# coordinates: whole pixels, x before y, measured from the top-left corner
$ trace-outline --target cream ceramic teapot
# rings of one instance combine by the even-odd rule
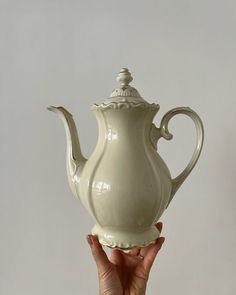
[[[97,120],[99,131],[98,141],[95,149],[88,160],[82,155],[76,128],[72,115],[64,107],[48,107],[52,111],[57,113],[64,123],[67,140],[67,173],[70,187],[74,195],[79,199],[95,221],[95,225],[92,230],[92,235],[97,235],[101,244],[111,247],[126,250],[136,247],[143,247],[155,241],[159,234],[155,224],[169,204],[178,189],[196,164],[202,149],[204,134],[202,122],[198,115],[188,107],[178,107],[167,112],[161,120],[160,127],[156,127],[152,121],[159,109],[159,104],[149,103],[141,97],[137,90],[128,84],[133,80],[128,69],[122,68],[117,78],[119,85],[105,101],[99,105],[95,104],[91,107]],[[197,132],[197,140],[195,150],[189,163],[180,175],[173,179],[168,168],[157,151],[157,142],[162,137],[169,140],[173,137],[168,130],[168,121],[177,114],[184,114],[193,119]]]

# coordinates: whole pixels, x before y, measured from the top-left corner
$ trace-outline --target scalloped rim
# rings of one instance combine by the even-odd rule
[[[122,247],[122,244],[121,243],[117,244],[112,244],[112,245],[107,243],[104,239],[100,238],[102,239],[99,238],[99,242],[104,246],[106,246],[113,249],[117,249],[121,250],[125,252],[128,252],[134,248],[143,248],[147,246],[155,243],[156,241],[156,239],[152,240],[153,241],[148,241],[142,244],[134,244],[130,245],[127,247]]]
[[[110,229],[109,230],[101,227],[100,226],[96,224],[93,228],[92,230],[92,234],[97,236],[100,243],[103,245],[114,249],[115,248],[119,249],[123,251],[128,251],[132,249],[133,248],[140,248],[145,247],[153,243],[155,243],[156,239],[158,238],[160,234],[156,227],[154,226],[149,226],[151,227],[140,232],[136,232],[130,231],[131,232],[123,231],[117,231],[115,227],[114,230]]]
[[[103,103],[99,105],[95,104],[94,103],[91,107],[92,110],[97,110],[116,109],[126,109],[135,108],[139,107],[145,109],[159,110],[160,107],[159,104],[154,103],[150,104],[146,102],[137,102],[139,103],[131,102],[112,102],[108,103]]]

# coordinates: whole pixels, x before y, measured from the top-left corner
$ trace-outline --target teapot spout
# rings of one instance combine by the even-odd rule
[[[59,107],[49,106],[48,110],[52,111],[59,115],[64,125],[66,133],[67,146],[66,159],[67,174],[70,187],[75,197],[79,197],[76,190],[76,186],[79,181],[80,175],[87,160],[82,154],[79,141],[77,130],[72,114],[70,113],[64,108],[60,106]]]

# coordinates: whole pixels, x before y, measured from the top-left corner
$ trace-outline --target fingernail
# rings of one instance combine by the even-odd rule
[[[91,246],[93,243],[93,241],[91,235],[87,235],[86,239],[87,239],[88,244]]]

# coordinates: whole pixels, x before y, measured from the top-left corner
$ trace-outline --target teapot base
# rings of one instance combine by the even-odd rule
[[[125,252],[126,252],[133,248],[139,248],[147,246],[152,243],[155,243],[156,239],[158,238],[160,234],[158,230],[154,225],[147,229],[142,231],[133,230],[133,231],[118,230],[117,228],[103,228],[96,224],[92,230],[92,234],[97,236],[100,243],[105,246],[112,248],[116,248]]]

